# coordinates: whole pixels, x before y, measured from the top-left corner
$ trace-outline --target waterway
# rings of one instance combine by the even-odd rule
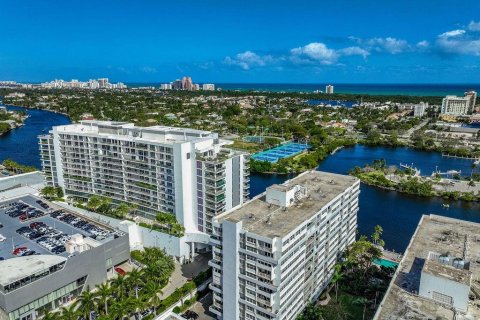
[[[11,159],[19,163],[39,168],[41,167],[39,154],[38,139],[37,137],[43,133],[47,133],[54,125],[62,125],[70,123],[69,119],[65,115],[34,109],[20,108],[22,107],[7,106],[7,110],[24,110],[30,117],[25,121],[24,126],[13,130],[4,135],[0,136],[0,162],[6,159]]]
[[[480,205],[472,203],[452,202],[449,209],[442,208],[444,201],[438,198],[424,199],[375,188],[370,186],[362,185],[361,188],[358,221],[360,234],[371,234],[375,225],[380,224],[384,229],[384,238],[386,242],[386,247],[398,251],[404,251],[417,225],[422,214],[433,213],[471,221],[480,222]],[[421,170],[422,174],[428,175],[437,168],[443,172],[450,169],[461,170],[466,176],[470,173],[472,160],[446,158],[437,153],[418,151],[406,148],[367,147],[359,145],[354,147],[342,149],[322,162],[319,166],[319,170],[345,174],[354,166],[362,166],[376,159],[384,158],[388,164],[395,165],[402,163],[413,164]],[[68,124],[70,119],[63,115],[45,111],[12,107],[7,108],[17,110],[25,110],[30,116],[23,127],[13,130],[9,133],[0,137],[0,161],[9,158],[24,164],[40,168],[40,163],[37,136],[49,130],[52,126]],[[265,190],[270,184],[284,182],[289,177],[282,175],[270,175],[252,174],[250,192],[251,196],[257,195]]]
[[[422,214],[437,214],[471,221],[480,222],[480,205],[476,203],[456,202],[449,202],[450,206],[447,210],[441,205],[445,202],[440,198],[430,198],[426,199],[384,190],[362,184],[359,202],[358,227],[360,234],[370,235],[377,224],[381,225],[385,231],[383,236],[387,248],[399,252],[403,252],[407,246],[413,234]],[[398,165],[402,163],[412,164],[421,170],[422,174],[430,174],[437,168],[443,172],[450,169],[461,170],[464,175],[470,175],[472,160],[441,157],[439,153],[419,151],[406,148],[366,147],[358,144],[357,146],[343,149],[330,156],[319,165],[318,170],[343,174],[347,174],[350,169],[355,166],[362,166],[376,159],[384,158],[389,165]],[[252,174],[250,194],[254,196],[264,191],[266,187],[274,183],[281,183],[290,177],[283,175],[272,175]]]

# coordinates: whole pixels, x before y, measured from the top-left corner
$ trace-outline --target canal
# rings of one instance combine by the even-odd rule
[[[383,190],[371,186],[361,185],[360,208],[358,216],[359,232],[366,235],[371,234],[375,225],[380,224],[384,229],[384,238],[387,248],[402,252],[406,247],[422,214],[428,214],[432,213],[471,221],[480,222],[480,205],[473,203],[453,202],[448,209],[442,207],[444,200],[437,198],[425,199]],[[437,169],[443,171],[452,169],[461,170],[464,175],[470,174],[472,161],[468,160],[442,157],[439,153],[419,151],[405,148],[369,147],[359,145],[349,148],[345,148],[330,156],[319,165],[318,170],[346,174],[353,166],[362,166],[376,159],[384,158],[389,165],[412,164],[421,170],[422,174],[428,175]],[[0,161],[9,158],[23,164],[40,167],[37,136],[49,130],[52,126],[66,124],[70,122],[67,116],[45,111],[12,107],[7,108],[15,110],[25,110],[30,116],[23,127],[16,129],[5,135],[0,137]],[[289,177],[282,175],[273,175],[251,174],[251,180],[250,195],[254,196],[264,191],[270,184],[284,182]]]

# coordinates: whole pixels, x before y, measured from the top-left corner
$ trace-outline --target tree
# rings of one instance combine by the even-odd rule
[[[108,283],[101,283],[103,284],[97,286],[96,296],[96,300],[103,306],[103,313],[108,316],[108,304],[112,296],[112,289]]]
[[[302,313],[297,319],[298,320],[323,320],[322,313],[319,307],[312,303],[309,303],[305,308]]]
[[[54,198],[57,194],[57,193],[56,189],[52,186],[46,186],[40,190],[40,194],[44,197],[48,199]]]
[[[74,304],[67,307],[62,307],[60,310],[60,315],[61,313],[60,319],[65,320],[78,320],[80,314],[76,309],[76,305]]]
[[[118,275],[116,278],[111,281],[112,290],[117,294],[116,298],[120,299],[124,298],[126,295],[126,286],[127,284],[126,277],[121,275]]]
[[[62,198],[64,197],[64,193],[62,188],[60,187],[56,187],[55,189],[57,198]]]
[[[119,217],[120,218],[125,218],[130,212],[132,207],[131,205],[124,202],[122,202],[115,208],[114,212],[115,216]]]
[[[79,302],[78,310],[83,316],[86,320],[87,318],[91,320],[91,312],[97,310],[95,295],[95,294],[91,292],[89,287],[87,286],[78,298],[78,304]]]
[[[143,277],[143,273],[138,269],[133,269],[128,275],[127,282],[132,285],[134,289],[135,293],[135,298],[138,299],[138,290],[140,286],[144,284]]]
[[[375,259],[380,259],[382,255],[381,249],[379,249],[365,237],[361,236],[359,240],[355,242],[347,249],[346,254],[346,259],[350,262],[348,263],[359,271],[361,276],[365,276],[368,271],[372,265]]]
[[[335,265],[334,273],[331,280],[332,284],[334,284],[335,292],[335,296],[337,303],[338,301],[338,287],[339,283],[343,278],[343,276],[341,270],[342,266],[340,264],[336,264],[338,265]]]
[[[61,315],[57,313],[53,313],[47,310],[44,314],[42,318],[42,320],[55,320],[59,319],[59,316],[61,319]]]
[[[102,203],[101,197],[100,196],[92,195],[94,196],[90,196],[87,203],[87,208],[92,211],[96,211],[100,206]]]
[[[362,320],[365,320],[366,306],[368,301],[369,300],[364,297],[358,297],[352,302],[355,304],[363,305],[363,311]]]
[[[369,130],[366,136],[366,143],[371,145],[375,145],[380,143],[382,139],[382,137],[380,133],[377,129],[372,129],[370,130]]]
[[[475,170],[478,166],[478,163],[474,161],[471,166],[471,177],[472,177]]]
[[[379,225],[377,225],[376,224],[375,229],[371,237],[373,241],[374,244],[379,246],[382,247],[385,245],[384,241],[380,238],[383,232],[383,228]]]
[[[163,293],[161,289],[162,288],[158,283],[154,282],[147,282],[144,289],[148,298],[149,303],[152,305],[153,310],[155,317],[157,314],[157,308],[163,300],[160,297],[161,293],[162,295]]]

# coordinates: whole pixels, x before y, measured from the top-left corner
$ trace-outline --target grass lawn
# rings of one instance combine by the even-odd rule
[[[253,153],[262,150],[263,148],[261,144],[259,144],[251,142],[247,142],[240,140],[234,140],[234,143],[228,146],[229,147],[236,149],[240,149],[245,150]]]

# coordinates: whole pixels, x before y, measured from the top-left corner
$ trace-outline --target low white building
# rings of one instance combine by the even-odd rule
[[[425,114],[427,107],[428,109],[429,104],[424,102],[420,102],[419,104],[414,105],[414,116],[417,117],[423,117]]]
[[[302,311],[309,301],[316,300],[330,282],[337,260],[348,245],[354,242],[357,225],[358,200],[360,181],[354,177],[315,171],[308,171],[282,184],[269,187],[265,193],[261,194],[248,202],[219,216],[214,219],[214,231],[211,237],[213,257],[209,264],[213,269],[213,279],[210,287],[213,292],[213,303],[210,309],[220,319],[295,319]]]
[[[202,86],[202,90],[209,91],[214,91],[215,89],[215,85],[213,84],[203,84]]]

